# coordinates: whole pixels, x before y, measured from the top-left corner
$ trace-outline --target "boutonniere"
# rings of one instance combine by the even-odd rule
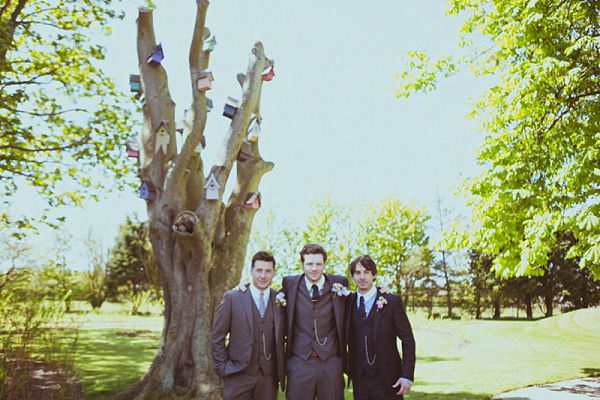
[[[380,296],[376,302],[377,310],[378,311],[382,309],[387,303],[387,299],[386,299],[382,296]]]
[[[276,296],[276,305],[281,307],[285,307],[287,304],[287,302],[285,298],[285,293],[281,292],[279,292]]]
[[[332,288],[332,292],[336,293],[339,296],[348,296],[351,292],[348,288],[344,286],[340,283],[334,283]]]

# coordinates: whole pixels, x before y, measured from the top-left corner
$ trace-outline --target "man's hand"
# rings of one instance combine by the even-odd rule
[[[233,290],[244,292],[247,290],[247,285],[250,283],[246,282],[240,282]]]
[[[407,381],[401,378],[399,378],[395,384],[394,383],[393,388],[399,388],[397,395],[405,395],[409,393],[412,385]]]
[[[384,285],[382,286],[378,286],[379,291],[384,294],[392,294],[392,292],[388,285]]]

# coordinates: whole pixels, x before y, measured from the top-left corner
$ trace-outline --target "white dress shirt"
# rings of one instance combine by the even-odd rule
[[[268,288],[263,291],[262,291],[257,288],[251,283],[250,282],[249,288],[254,301],[258,310],[262,309],[261,308],[260,303],[260,293],[263,292],[264,294],[265,312],[268,306],[269,302],[269,300],[270,288]]]
[[[325,281],[325,277],[323,274],[320,279],[316,284],[320,293],[322,293],[323,288]],[[304,280],[309,293],[310,294],[312,294],[312,289],[313,283],[310,283],[308,279],[304,275]]]
[[[377,288],[374,284],[371,289],[365,294],[364,295],[357,291],[357,308],[361,307],[360,306],[360,300],[361,296],[364,297],[365,308],[365,312],[367,316],[368,316],[371,309],[374,303],[374,297],[376,296],[377,292]]]

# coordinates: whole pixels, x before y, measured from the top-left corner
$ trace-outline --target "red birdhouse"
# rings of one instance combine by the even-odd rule
[[[147,61],[147,63],[153,66],[158,66],[164,58],[164,54],[163,52],[162,45],[158,44],[154,50],[149,54]]]
[[[271,66],[269,67],[263,71],[262,76],[262,80],[265,81],[271,81],[275,75],[273,66]]]
[[[212,72],[208,71],[203,71],[199,73],[198,84],[198,89],[203,92],[207,91],[212,89],[212,83],[214,79]]]
[[[131,140],[127,140],[126,143],[126,152],[129,157],[136,157],[136,159],[139,155],[139,143],[136,141]]]
[[[259,192],[249,192],[246,198],[245,204],[245,208],[250,209],[254,209],[256,210],[260,208],[261,202],[261,197]]]
[[[237,161],[243,162],[249,159],[252,154],[251,145],[248,141],[244,141],[243,142],[237,157]]]

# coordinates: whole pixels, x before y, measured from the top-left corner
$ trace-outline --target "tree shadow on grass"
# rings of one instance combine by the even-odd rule
[[[160,333],[147,331],[131,336],[124,335],[117,329],[101,330],[80,330],[75,363],[75,368],[81,379],[83,386],[86,400],[116,399],[116,394],[130,386],[147,371],[155,355],[160,338]]]
[[[434,356],[420,357],[420,355],[417,359],[418,362],[438,362],[443,361],[441,362],[454,361],[459,361],[462,359],[459,357],[444,357]]]
[[[593,377],[600,377],[600,368],[581,368],[582,372],[588,376]]]

